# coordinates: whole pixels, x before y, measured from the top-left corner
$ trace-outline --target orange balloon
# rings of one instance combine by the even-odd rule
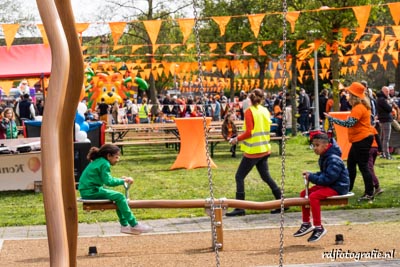
[[[41,165],[40,160],[38,157],[33,157],[28,160],[28,167],[31,171],[36,172],[40,169]]]

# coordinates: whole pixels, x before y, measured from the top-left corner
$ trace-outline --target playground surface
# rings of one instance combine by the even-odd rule
[[[399,244],[400,209],[370,209],[323,211],[323,223],[329,232],[319,242],[307,243],[307,236],[297,238],[291,237],[301,223],[301,213],[293,212],[285,214],[284,243],[284,266],[336,266],[345,267],[400,266]],[[138,236],[120,235],[118,223],[79,224],[78,266],[149,266],[216,266],[217,258],[211,247],[210,219],[206,216],[197,218],[180,218],[144,221],[154,228],[154,232]],[[219,253],[220,266],[277,266],[279,261],[280,216],[267,213],[233,218],[223,217],[224,247]],[[0,266],[49,266],[48,249],[45,226],[29,226],[27,227],[12,227],[0,228]],[[94,256],[88,256],[88,251],[91,246],[96,246],[98,254]],[[344,238],[343,244],[335,244],[336,234],[342,234]],[[380,258],[380,253],[386,253],[387,259]]]

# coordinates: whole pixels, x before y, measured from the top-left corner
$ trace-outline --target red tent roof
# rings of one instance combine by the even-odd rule
[[[6,46],[0,46],[0,79],[30,77],[41,76],[43,73],[46,77],[50,75],[51,65],[51,51],[49,45],[37,44],[31,45],[17,45],[11,46],[9,51]]]

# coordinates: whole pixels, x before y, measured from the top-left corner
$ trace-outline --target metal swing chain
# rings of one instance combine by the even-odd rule
[[[197,60],[199,73],[198,76],[198,81],[200,85],[199,89],[201,94],[201,106],[203,117],[203,127],[205,135],[205,142],[206,154],[208,173],[208,178],[210,195],[211,219],[212,231],[213,245],[215,253],[216,262],[216,266],[219,267],[220,265],[219,249],[221,244],[217,244],[216,222],[215,209],[215,205],[213,187],[212,173],[210,155],[209,149],[208,136],[205,105],[204,98],[203,75],[201,56],[200,38],[199,31],[199,22],[197,9],[198,5],[197,0],[193,0],[194,17],[195,25],[194,23],[195,36],[197,55]]]
[[[286,114],[286,97],[287,87],[286,89],[287,75],[286,63],[287,53],[287,22],[286,20],[288,9],[286,0],[283,0],[283,46],[282,50],[281,59],[283,62],[282,94],[283,98],[283,116],[282,121],[282,143],[281,178],[281,202],[280,225],[280,236],[279,259],[279,267],[283,267],[284,243],[284,197],[285,175],[286,148],[286,119],[287,121]]]

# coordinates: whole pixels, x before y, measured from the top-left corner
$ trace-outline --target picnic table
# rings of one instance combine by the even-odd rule
[[[120,147],[122,152],[124,146],[131,145],[141,145],[162,144],[166,144],[166,146],[173,144],[176,150],[178,150],[181,142],[180,133],[176,123],[172,122],[173,123],[155,123],[133,124],[120,124],[110,125],[105,132],[111,136],[111,141],[107,141]],[[221,133],[222,121],[211,121],[208,126],[207,133],[207,140],[210,145],[210,154],[213,158],[216,146],[221,142],[226,142]],[[271,141],[279,141],[279,154],[281,154],[282,137],[275,136],[274,133],[271,133]],[[238,119],[235,123],[239,133],[243,132],[243,127],[244,121]],[[202,118],[196,118],[201,120]]]

